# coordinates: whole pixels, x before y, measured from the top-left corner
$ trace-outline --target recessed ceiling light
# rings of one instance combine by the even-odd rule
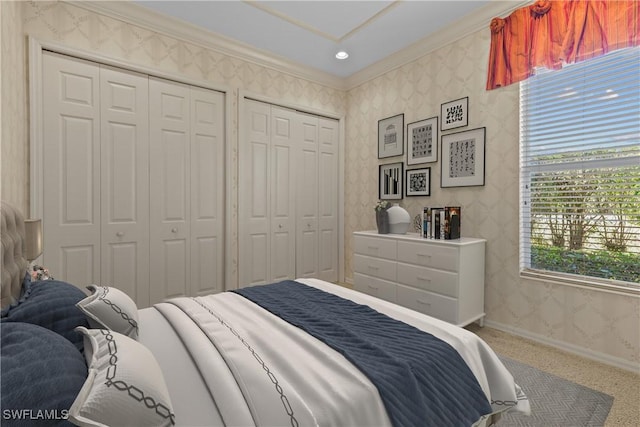
[[[350,56],[349,55],[346,51],[340,51],[336,53],[335,57],[342,60],[346,59]]]

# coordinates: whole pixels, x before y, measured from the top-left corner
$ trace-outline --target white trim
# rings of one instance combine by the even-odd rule
[[[631,361],[596,351],[538,334],[519,328],[507,325],[494,321],[486,319],[485,326],[528,339],[546,345],[565,351],[569,353],[612,366],[640,375],[640,365]]]
[[[487,30],[492,17],[507,15],[516,9],[531,3],[531,1],[492,1],[480,8],[470,15],[461,19],[434,33],[346,78],[341,78],[317,69],[299,64],[277,55],[270,54],[243,43],[142,7],[132,2],[115,1],[109,2],[78,1],[64,0],[69,3],[84,9],[209,49],[255,64],[339,90],[350,90],[370,80],[413,61],[435,50],[483,29]]]
[[[43,155],[44,137],[42,133],[43,125],[42,110],[43,106],[42,91],[42,59],[43,51],[47,50],[95,62],[186,84],[200,87],[223,93],[225,100],[224,139],[225,161],[225,195],[232,194],[230,174],[233,169],[230,142],[232,121],[231,106],[232,89],[224,84],[213,83],[205,80],[194,79],[148,67],[111,57],[49,41],[43,41],[30,36],[28,41],[29,73],[30,130],[30,218],[42,218],[44,210],[44,181],[43,168],[44,162]],[[226,254],[230,254],[231,242],[231,212],[232,206],[224,196],[226,205],[224,223],[224,245]],[[231,283],[230,257],[223,254],[225,283]]]
[[[560,272],[537,270],[520,270],[520,278],[527,279],[537,282],[552,283],[552,284],[568,286],[590,290],[594,291],[605,292],[628,297],[640,298],[640,287],[633,287],[627,282],[603,279],[600,282],[596,277],[580,276],[575,276],[568,274],[564,274]]]
[[[111,18],[175,38],[208,49],[236,58],[326,86],[341,90],[345,89],[343,79],[328,73],[306,66],[298,64],[283,57],[257,49],[247,44],[178,20],[148,9],[128,1],[70,1],[66,1],[76,6]]]

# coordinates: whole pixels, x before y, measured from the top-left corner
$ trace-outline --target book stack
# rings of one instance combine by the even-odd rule
[[[460,238],[461,222],[461,207],[437,207],[433,208],[427,207],[423,207],[423,225],[422,229],[424,238],[441,239],[456,239]]]

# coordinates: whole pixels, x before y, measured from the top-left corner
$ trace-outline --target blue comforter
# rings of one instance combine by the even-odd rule
[[[234,291],[327,344],[343,355],[371,380],[378,390],[394,427],[415,426],[470,426],[484,415],[492,412],[490,404],[472,372],[455,349],[445,342],[412,326],[391,318],[368,307],[293,281],[285,281],[275,284],[245,288]]]

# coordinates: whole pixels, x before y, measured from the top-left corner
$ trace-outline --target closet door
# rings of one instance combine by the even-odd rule
[[[338,281],[338,189],[339,183],[338,179],[339,171],[339,132],[338,121],[319,117],[318,122],[318,201],[318,278],[331,282]]]
[[[101,246],[101,284],[116,287],[124,291],[142,308],[149,304],[149,171],[148,152],[149,148],[148,109],[148,77],[137,73],[101,66],[101,204],[102,229]]]
[[[244,286],[270,283],[279,280],[295,278],[295,194],[294,189],[296,185],[294,146],[299,133],[299,128],[295,126],[295,112],[255,101],[246,100],[245,117],[247,121],[244,139],[240,144],[239,165],[240,176],[239,201],[239,220],[240,224],[239,243],[240,262],[239,273],[239,285]]]
[[[190,154],[190,93],[189,86],[156,78],[149,77],[150,167],[150,304],[172,297],[190,295],[190,261],[189,257],[190,217],[190,174],[189,170]]]
[[[191,117],[190,198],[190,223],[191,295],[201,295],[225,290],[223,245],[224,221],[223,216],[224,204],[224,94],[214,91],[190,87]]]
[[[45,138],[43,152],[45,164],[43,228],[45,237],[44,242],[43,261],[55,278],[67,281],[80,287],[100,282],[100,220],[100,70],[97,64],[52,53],[44,52],[43,57],[43,132]]]
[[[271,116],[270,183],[271,189],[270,212],[271,219],[270,270],[270,282],[295,278],[296,273],[295,256],[296,250],[295,241],[295,189],[297,185],[295,147],[300,138],[300,128],[298,124],[296,112],[273,106],[271,106]]]
[[[297,183],[297,191],[296,210],[297,214],[296,269],[296,277],[313,277],[335,282],[338,278],[337,234],[338,226],[338,125],[337,121],[299,113],[302,131],[302,135],[299,145],[299,171]]]
[[[318,217],[319,185],[319,172],[318,165],[319,161],[318,144],[318,117],[300,113],[301,138],[298,145],[299,173],[297,183],[296,211],[297,215],[296,262],[296,277],[318,277],[318,252],[319,248]]]

